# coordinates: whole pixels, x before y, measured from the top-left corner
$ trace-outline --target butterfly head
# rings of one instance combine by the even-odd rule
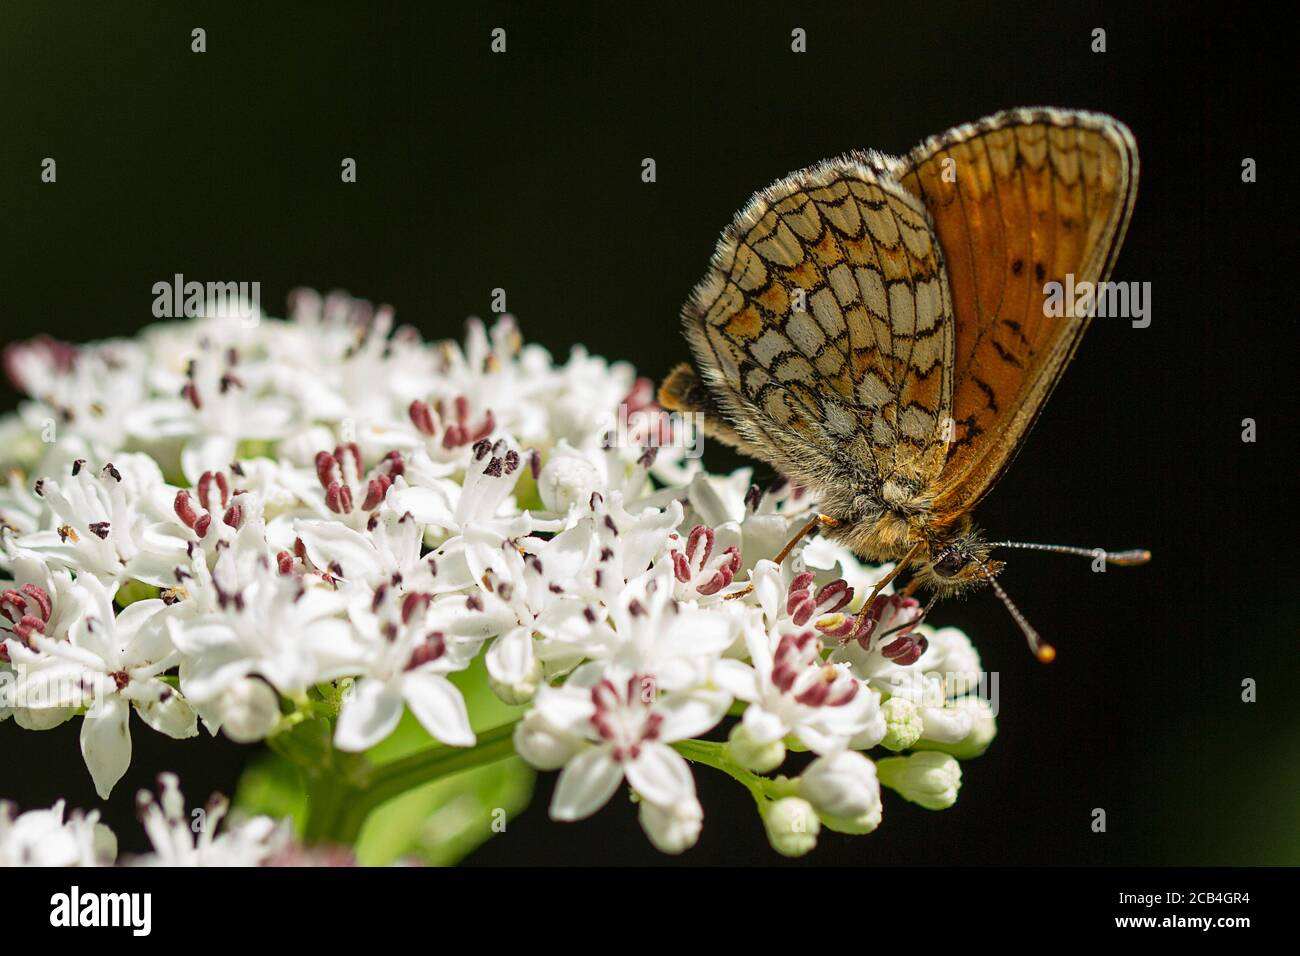
[[[955,532],[932,540],[929,545],[929,554],[920,564],[917,574],[923,584],[945,598],[989,583],[1003,567],[1003,562],[989,559],[991,547],[979,531],[965,521]]]
[[[997,581],[997,576],[1005,565],[989,556],[994,545],[985,540],[979,531],[965,519],[951,533],[937,537],[930,542],[929,554],[919,567],[918,578],[932,589],[936,597],[947,597],[984,585],[991,587],[1023,632],[1032,652],[1045,663],[1055,659],[1055,649],[1044,642]]]

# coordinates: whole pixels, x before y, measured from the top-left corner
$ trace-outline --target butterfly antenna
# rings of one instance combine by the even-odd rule
[[[1042,551],[1094,558],[1101,557],[1107,563],[1119,566],[1135,566],[1144,564],[1150,561],[1152,556],[1150,550],[1138,549],[1116,552],[1108,552],[1101,549],[1091,549],[1068,546],[1006,541],[991,543],[991,548],[1009,548]]]
[[[1056,652],[1053,646],[1044,642],[1039,634],[1029,623],[1023,614],[996,580],[994,575],[982,561],[977,563],[995,593],[1003,603],[1024,634],[1031,651],[1041,663],[1050,663],[1056,658]]]

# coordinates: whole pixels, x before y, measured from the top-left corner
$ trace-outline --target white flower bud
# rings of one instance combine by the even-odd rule
[[[595,466],[588,458],[562,441],[554,450],[539,474],[537,483],[540,496],[545,506],[553,512],[565,513],[572,505],[589,501],[592,492],[602,487],[603,483]]]
[[[562,767],[576,754],[583,744],[580,739],[557,729],[550,724],[538,710],[530,710],[516,725],[513,738],[516,751],[526,761],[539,770],[556,770]]]
[[[997,734],[996,720],[988,700],[978,696],[969,696],[952,701],[952,707],[969,715],[970,719],[970,730],[959,742],[949,743],[933,740],[927,736],[916,743],[916,749],[944,751],[961,760],[980,756],[988,747]]]
[[[512,706],[521,706],[532,701],[544,679],[544,666],[540,660],[533,659],[527,672],[520,679],[513,681],[502,681],[488,674],[488,686],[506,704]]]
[[[819,813],[834,817],[857,818],[870,813],[879,807],[879,784],[874,764],[859,752],[845,750],[819,757],[810,764],[799,778],[799,794],[812,803]]]
[[[737,723],[730,732],[728,740],[728,748],[733,759],[742,766],[756,773],[767,773],[777,768],[785,761],[786,749],[782,741],[778,739],[765,744],[756,742],[748,732],[743,723]]]
[[[263,681],[249,678],[237,681],[217,700],[216,707],[218,718],[227,737],[238,743],[253,743],[264,739],[276,726],[280,719],[279,698],[273,689]]]
[[[926,672],[943,675],[951,694],[968,694],[979,684],[982,674],[982,665],[978,654],[967,635],[959,629],[952,627],[944,627],[928,635],[929,645],[918,665]]]
[[[861,690],[871,698],[871,706],[867,711],[862,729],[852,736],[848,742],[848,750],[865,751],[880,745],[888,730],[887,721],[881,707],[881,694],[876,690],[864,685]]]
[[[640,804],[639,817],[643,829],[655,847],[663,853],[679,854],[695,845],[702,830],[703,812],[698,800],[681,801],[670,806],[661,806],[642,800]]]
[[[893,751],[899,751],[909,748],[921,738],[925,725],[920,713],[915,704],[903,697],[890,697],[882,706],[887,728],[881,745]]]
[[[968,736],[972,728],[972,715],[965,710],[946,705],[941,707],[923,707],[920,712],[924,727],[922,735],[924,739],[943,744],[957,744]]]
[[[883,809],[881,804],[877,803],[876,807],[871,811],[856,817],[837,817],[822,813],[820,817],[826,827],[833,831],[851,835],[863,835],[874,831],[881,822]]]
[[[763,819],[770,843],[777,852],[788,857],[797,857],[805,855],[815,847],[821,824],[811,804],[805,799],[798,797],[785,797],[772,802],[763,809]]]
[[[928,809],[936,810],[948,808],[955,803],[961,783],[960,765],[951,755],[937,751],[922,751],[908,756],[883,758],[875,764],[881,783],[893,789],[906,799]]]
[[[74,712],[72,708],[63,707],[30,708],[22,707],[15,707],[12,711],[12,716],[19,727],[29,730],[48,730],[61,724],[70,718]]]

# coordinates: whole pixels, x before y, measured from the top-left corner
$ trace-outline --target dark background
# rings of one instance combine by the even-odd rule
[[[887,793],[884,825],[866,839],[826,833],[808,863],[1247,864],[1300,862],[1300,717],[1295,706],[1294,383],[1294,241],[1294,154],[1282,152],[1282,132],[1294,126],[1292,56],[1272,49],[1281,25],[1239,3],[1211,14],[1194,6],[984,4],[476,5],[473,11],[437,5],[6,3],[0,11],[0,340],[46,332],[72,341],[133,332],[150,321],[153,283],[179,273],[202,280],[261,280],[263,307],[277,315],[291,287],[339,288],[384,303],[431,336],[459,336],[464,317],[488,312],[490,289],[503,287],[526,335],[563,356],[574,343],[658,377],[687,354],[675,318],[723,226],[752,191],[793,169],[856,146],[902,152],[925,136],[1005,107],[1042,104],[1109,111],[1133,128],[1143,161],[1138,205],[1114,278],[1153,283],[1153,325],[1096,321],[1025,450],[978,517],[996,538],[1153,549],[1150,567],[1091,575],[1085,560],[1014,553],[1003,583],[1061,655],[1050,668],[1037,664],[990,593],[938,607],[932,620],[965,627],[1000,680],[1000,735],[986,756],[968,763],[957,807],[931,814]],[[474,863],[660,863],[621,797],[584,824],[551,824],[544,814],[555,775],[546,774],[529,812],[469,859]],[[133,767],[103,810],[127,849],[140,848],[132,795],[161,769],[177,770],[190,799],[233,788],[250,751],[223,740],[170,741],[135,723]],[[98,806],[77,748],[77,721],[43,735],[0,724],[0,794],[30,808],[66,795],[72,806]],[[726,777],[698,768],[705,834],[680,863],[775,863],[748,795]],[[489,53],[489,30],[507,28],[508,54]],[[358,183],[340,183],[341,158],[357,159]],[[57,159],[58,184],[40,183],[40,161]],[[705,460],[718,471],[738,461],[712,446]],[[208,52],[190,53],[191,28],[206,28]],[[794,26],[808,30],[808,53],[789,51]],[[1241,183],[1241,160],[1258,160],[1259,183]],[[1259,681],[1258,703],[1240,702],[1243,678]],[[1242,418],[1258,420],[1258,443],[1240,441]],[[1106,28],[1108,52],[1090,53],[1092,28]],[[641,183],[640,161],[656,158],[658,182]],[[1107,810],[1108,833],[1090,831],[1095,807]]]

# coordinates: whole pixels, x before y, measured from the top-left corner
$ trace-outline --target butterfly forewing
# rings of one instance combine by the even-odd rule
[[[1044,309],[1047,282],[1097,282],[1107,279],[1133,207],[1138,171],[1136,146],[1126,126],[1108,117],[1089,113],[1042,109],[1009,111],[934,137],[894,165],[897,180],[926,204],[945,257],[955,316],[951,446],[934,505],[937,524],[968,512],[994,484],[1023,441],[1088,325],[1088,316],[1048,316]]]
[[[856,154],[797,173],[756,196],[722,237],[710,271],[683,311],[687,333],[705,384],[747,445],[790,477],[818,486],[866,492],[885,500],[911,501],[938,478],[947,454],[941,437],[952,393],[953,312],[941,253],[922,204],[885,172],[886,159],[875,154]]]

